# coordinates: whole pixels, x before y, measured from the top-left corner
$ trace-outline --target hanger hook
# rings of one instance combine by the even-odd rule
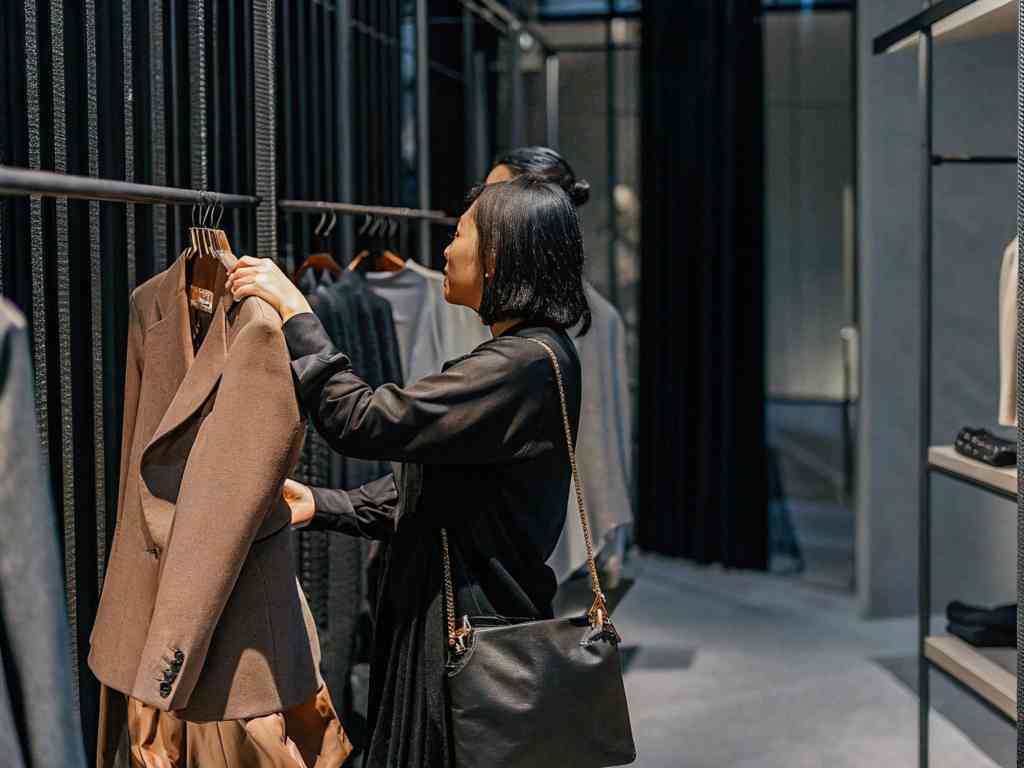
[[[323,237],[329,237],[333,231],[336,225],[337,221],[337,213],[333,211],[331,213],[331,219],[327,229],[323,234]]]
[[[314,231],[314,236],[321,236],[321,230],[325,223],[327,214],[326,211],[322,211],[319,219]]]
[[[216,206],[217,216],[216,222],[214,225],[214,229],[220,229],[220,225],[225,211],[225,207],[222,202],[218,202]]]

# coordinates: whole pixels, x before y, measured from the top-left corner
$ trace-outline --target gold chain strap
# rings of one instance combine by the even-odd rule
[[[584,502],[582,487],[579,477],[562,374],[556,355],[552,349],[546,342],[533,338],[528,340],[543,347],[551,361],[555,371],[559,395],[567,448],[570,461],[578,511],[584,535],[592,591],[595,599],[587,616],[593,626],[603,626],[608,617],[605,598],[601,588],[596,562],[591,532]],[[457,652],[465,651],[465,638],[469,631],[465,626],[456,630],[454,592],[448,538],[446,529],[441,529],[444,567],[447,630],[449,645]]]

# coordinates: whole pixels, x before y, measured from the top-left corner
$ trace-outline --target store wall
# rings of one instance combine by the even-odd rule
[[[765,158],[767,391],[774,395],[834,398],[844,397],[843,355],[839,330],[851,319],[843,264],[853,246],[847,234],[851,207],[844,202],[853,189],[854,135],[851,35],[853,13],[831,11],[808,13],[768,13],[763,17],[765,64]]]
[[[872,0],[859,3],[860,92],[859,97],[861,400],[858,454],[858,589],[864,614],[875,617],[910,614],[917,606],[918,477],[923,470],[917,445],[921,412],[918,395],[920,309],[919,305],[920,127],[917,106],[917,58],[914,50],[878,58],[871,54],[871,41],[878,33],[919,10],[919,0]],[[958,428],[966,424],[991,426],[996,422],[998,364],[996,302],[1001,253],[1015,229],[1015,179],[1013,167],[949,166],[936,169],[934,185],[934,253],[933,442],[950,443]],[[940,609],[954,597],[988,603],[1014,600],[1015,505],[942,476],[932,478],[933,608]],[[948,153],[1014,154],[1015,138],[1015,41],[1014,37],[935,47],[935,150]]]

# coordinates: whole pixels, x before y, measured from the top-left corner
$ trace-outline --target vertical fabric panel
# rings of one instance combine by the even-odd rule
[[[274,13],[274,0],[253,0],[253,29],[254,63],[256,193],[262,200],[256,212],[257,228],[257,252],[259,256],[273,258],[277,256],[276,225],[277,221],[276,200],[274,51],[273,29]]]
[[[104,427],[104,385],[103,376],[104,364],[103,305],[103,283],[100,234],[100,202],[89,201],[90,296],[92,345],[93,430],[95,511],[97,546],[97,570],[98,584],[102,585],[106,559],[106,482]],[[89,176],[99,177],[98,96],[96,36],[97,32],[95,0],[84,0],[86,50],[88,154]]]
[[[190,109],[191,124],[190,131],[191,180],[193,188],[207,190],[208,156],[206,108],[207,86],[206,77],[205,0],[188,0],[188,24],[190,87],[191,100]],[[180,229],[181,223],[180,218],[178,224]]]
[[[228,81],[227,92],[231,98],[226,99],[228,117],[229,133],[233,147],[239,135],[239,113],[237,95],[241,89],[237,88],[238,78],[238,41],[237,4],[236,0],[228,0],[227,33],[227,43]],[[231,192],[240,193],[245,189],[242,176],[244,166],[236,151],[227,152],[231,171]],[[232,236],[239,237],[243,212],[238,209],[233,209],[230,214],[234,225]]]
[[[210,181],[216,191],[228,191],[223,187],[224,180],[222,170],[222,156],[229,153],[219,151],[224,144],[221,134],[221,103],[222,87],[219,54],[220,46],[219,3],[215,0],[210,0],[210,32],[209,37],[211,49],[210,62],[210,80],[212,95],[209,101],[209,117],[210,143],[214,149],[209,167]]]
[[[131,182],[135,180],[134,157],[134,101],[132,84],[133,80],[133,57],[132,0],[123,0],[122,5],[123,84],[124,92],[124,159],[125,167],[124,176],[125,180]],[[134,289],[138,283],[135,250],[135,206],[128,204],[126,208],[126,258],[127,279],[129,290]]]
[[[642,243],[664,244],[687,232],[686,253],[655,247],[644,254],[641,292],[640,411],[640,466],[637,538],[642,547],[665,554],[735,567],[767,567],[767,485],[764,419],[762,76],[759,6],[758,0],[701,0],[685,4],[663,1],[644,4],[642,165],[644,211]],[[670,345],[657,342],[663,328],[681,329]]]
[[[167,184],[165,100],[164,39],[163,0],[149,0],[150,68],[150,142],[152,184],[162,186]],[[153,212],[153,247],[155,268],[159,271],[167,267],[168,257],[167,206],[155,206]]]
[[[75,503],[74,443],[72,401],[71,320],[71,284],[68,235],[69,220],[67,198],[58,198],[56,202],[58,348],[60,361],[59,388],[61,404],[62,470],[62,510],[64,525],[65,584],[71,638],[78,637],[77,593]],[[51,0],[50,8],[54,170],[63,174],[67,169],[66,90],[64,52],[64,15],[63,0]],[[71,646],[72,669],[78,670],[79,658],[77,644],[73,642]],[[79,681],[77,675],[73,678],[73,690],[77,707],[79,695]]]
[[[32,311],[34,382],[36,413],[43,453],[49,456],[47,362],[46,347],[46,319],[45,264],[43,251],[42,216],[42,202],[40,197],[32,196],[30,202],[31,235]],[[41,167],[41,140],[40,117],[38,20],[36,0],[25,0],[26,99],[28,104],[28,127],[29,167],[38,171]]]

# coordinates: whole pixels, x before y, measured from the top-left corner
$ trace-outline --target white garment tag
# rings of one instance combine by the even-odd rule
[[[209,314],[213,314],[214,295],[212,291],[194,286],[192,286],[190,293],[190,302],[192,307]]]

